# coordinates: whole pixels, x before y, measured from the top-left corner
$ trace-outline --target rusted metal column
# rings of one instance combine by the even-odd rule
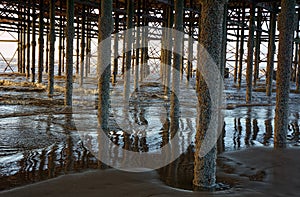
[[[21,73],[21,63],[20,65],[21,59],[21,31],[20,24],[19,22],[18,33],[18,58],[17,62],[18,66],[18,72]]]
[[[98,105],[98,117],[99,123],[103,130],[106,131],[108,130],[109,106],[109,96],[111,69],[111,34],[113,31],[112,7],[112,0],[101,0],[101,14],[99,18],[99,25],[98,44],[107,39],[107,44],[98,46],[98,89],[99,98]]]
[[[19,22],[18,29],[18,72],[21,73],[22,73],[22,37],[23,31],[22,26],[22,22]],[[18,17],[21,21],[22,19],[22,15],[20,14],[19,13]],[[17,7],[19,8],[19,10],[23,9],[20,7],[22,6]]]
[[[187,65],[188,63],[187,68],[187,81],[190,81],[190,79],[192,76],[192,71],[193,63],[192,65],[193,53],[193,36],[192,38],[193,34],[193,24],[190,20],[189,25],[189,30],[188,47],[188,60]],[[191,20],[194,16],[193,12],[190,11],[190,18]],[[192,5],[193,0],[190,0],[190,4]]]
[[[193,184],[196,189],[213,189],[216,185],[216,164],[217,152],[216,145],[212,146],[212,149],[210,150],[204,155],[201,150],[203,143],[204,138],[207,134],[208,128],[212,113],[212,103],[208,87],[204,78],[201,74],[198,74],[197,83],[198,106],[197,107],[197,128],[195,144],[194,165],[194,175]],[[199,39],[200,44],[205,48],[212,58],[221,72],[221,65],[222,37],[222,31],[224,11],[226,0],[212,0],[208,1],[204,0],[200,2],[202,6],[201,13],[201,29]],[[199,157],[201,152],[203,157]]]
[[[55,51],[55,0],[50,0],[50,23],[49,42],[50,49],[49,54],[49,59],[48,78],[48,96],[51,98],[54,92],[54,69]]]
[[[279,39],[278,63],[276,79],[276,107],[275,118],[274,147],[277,148],[281,148],[286,147],[287,134],[289,119],[289,105],[290,79],[291,68],[293,51],[292,49],[293,43],[293,36],[295,28],[295,8],[296,4],[295,0],[281,0],[281,12],[278,19]]]
[[[85,77],[88,77],[90,64],[90,60],[91,46],[91,35],[89,34],[91,34],[90,30],[91,32],[90,22],[88,18],[87,19],[86,24],[87,28],[86,33],[86,51],[85,68]],[[91,8],[87,7],[87,18],[90,14],[90,9]]]
[[[150,68],[148,64],[148,27],[149,23],[148,18],[144,17],[143,20],[143,26],[144,26],[142,34],[142,38],[141,40],[143,44],[143,48],[141,50],[141,60],[142,66],[140,69],[140,81],[143,81],[148,75],[150,71]],[[143,0],[143,13],[149,14],[148,7],[148,2],[147,0]]]
[[[30,51],[31,53],[30,47],[31,43],[30,45],[30,34],[31,36],[30,32],[31,20],[30,16],[31,12],[31,8],[29,7],[28,6],[27,15],[27,40],[26,38],[27,44],[27,52],[26,56],[27,54],[26,63],[26,78],[29,79],[30,75],[30,54],[31,56]],[[30,0],[28,0],[28,4],[30,4]]]
[[[77,34],[76,45],[76,74],[79,74],[79,70],[80,58],[80,30],[79,21],[79,17],[77,17],[77,22],[78,20],[77,25],[77,31],[76,36]]]
[[[66,72],[65,71],[65,55],[66,57],[65,50],[65,28],[63,28],[62,37],[62,64],[61,69],[62,67],[62,73]]]
[[[241,85],[243,72],[243,65],[244,47],[245,31],[245,24],[244,24],[246,12],[245,9],[245,2],[243,3],[242,14],[242,20],[241,35],[240,44],[240,48],[239,57],[240,55],[239,61],[238,78],[238,86],[240,89]]]
[[[296,90],[299,91],[300,91],[300,36],[299,38],[300,34],[300,28],[299,25],[297,31],[298,47],[298,53],[295,54],[295,56],[299,56],[298,57],[297,61],[298,60],[297,64],[298,64],[297,70],[296,81]],[[298,10],[298,25],[300,22],[300,10]]]
[[[261,22],[262,18],[262,8],[258,8],[257,13],[257,28],[256,32],[255,49],[255,58],[254,71],[253,86],[255,87],[257,85],[257,81],[259,78],[259,72],[260,58],[260,52],[261,36],[262,32],[261,30],[262,26]]]
[[[33,11],[32,9],[33,14],[32,21],[32,54],[30,55],[32,55],[31,59],[32,57],[31,74],[31,81],[34,82],[35,82],[35,73],[36,69],[35,68],[36,64],[35,66],[36,54],[36,17],[37,19],[36,15],[36,11],[35,6],[36,0],[32,0],[34,6],[33,7]]]
[[[62,66],[63,62],[62,64],[63,48],[62,44],[63,40],[63,0],[61,0],[59,1],[60,5],[59,14],[60,14],[59,23],[59,44],[58,48],[59,52],[58,57],[59,58],[58,63],[58,76],[61,76],[62,72]]]
[[[22,73],[25,73],[26,71],[26,26],[25,21],[22,22],[23,27],[22,42]],[[24,14],[22,17],[23,20],[25,20],[26,17],[25,12],[25,10],[27,9],[23,8]]]
[[[255,18],[255,5],[256,4],[252,3],[250,5],[250,15],[249,28],[248,47],[247,45],[248,51],[247,61],[246,80],[246,101],[247,103],[251,102],[252,98],[252,93],[253,69],[253,59],[254,51],[253,53],[254,43],[254,37],[255,21],[254,16]]]
[[[128,0],[127,3],[127,19],[126,23],[127,23],[126,42],[126,58],[124,82],[124,93],[123,98],[125,102],[128,102],[129,101],[130,89],[130,82],[131,74],[130,70],[131,68],[132,50],[133,39],[132,38],[133,19],[134,15],[134,4],[133,0]]]
[[[274,12],[271,12],[270,22],[269,37],[267,62],[266,79],[266,94],[267,96],[271,96],[272,92],[272,87],[274,64],[274,60],[276,45],[275,45],[276,27],[277,14],[273,11]],[[275,8],[275,6],[272,7]]]
[[[39,47],[38,68],[38,83],[40,83],[42,82],[43,66],[44,47],[44,0],[39,0],[39,7],[40,11],[39,16],[39,37],[38,41],[39,43]]]
[[[166,33],[166,46],[167,50],[165,54],[165,66],[166,64],[165,71],[165,88],[164,93],[167,95],[169,95],[171,88],[170,84],[171,78],[171,73],[172,55],[172,45],[173,43],[172,38],[173,40],[172,30],[174,23],[174,16],[173,12],[174,8],[173,4],[174,2],[175,1],[171,0],[168,2],[172,4],[168,7],[168,20],[167,25],[168,29]]]
[[[67,37],[66,44],[66,82],[65,101],[65,105],[68,106],[72,106],[72,101],[73,81],[73,49],[74,29],[74,0],[67,0],[67,24],[66,33]]]
[[[234,83],[238,82],[237,81],[238,75],[239,59],[239,54],[240,38],[240,27],[241,26],[237,25],[237,29],[236,32],[237,30],[236,36],[237,40],[236,41],[236,49],[235,60],[234,75]],[[238,18],[238,23],[240,23],[240,11],[239,9]]]
[[[183,32],[183,26],[184,2],[181,0],[176,0],[174,1],[175,5],[175,10],[174,25],[175,25],[174,46],[172,73],[172,91],[170,99],[171,102],[170,107],[171,129],[172,131],[172,122],[179,122],[175,120],[179,118],[179,101],[177,97],[179,95],[180,75],[180,70],[183,40],[183,34],[180,33]]]
[[[297,45],[299,45],[298,50],[298,64],[297,75],[296,86],[296,90],[299,91],[300,91],[300,43]]]
[[[224,77],[225,70],[226,64],[227,47],[227,20],[228,10],[227,3],[225,3],[224,10],[223,19],[223,23],[222,36],[223,34],[222,41],[222,50],[220,64],[220,71],[222,76]]]
[[[165,78],[165,64],[164,66],[165,59],[165,55],[166,49],[165,51],[166,39],[166,31],[167,30],[163,29],[167,27],[167,5],[166,5],[162,8],[163,10],[163,17],[164,21],[162,23],[162,28],[161,45],[160,63],[160,77],[162,81],[162,84],[164,84]]]
[[[122,70],[121,68],[122,72],[122,78],[124,78],[125,67],[126,55],[125,50],[126,52],[126,40],[125,42],[126,38],[126,32],[124,32],[123,35],[122,54]],[[123,28],[125,31],[126,27],[126,23],[124,23]]]
[[[49,50],[50,52],[49,45],[50,29],[49,25],[48,27],[47,25],[46,34],[46,61],[45,65],[46,63],[45,68],[46,66],[45,70],[47,74],[49,70]],[[49,24],[49,19],[47,19],[47,24]]]
[[[83,86],[84,76],[84,66],[85,50],[85,37],[86,27],[85,29],[86,21],[86,16],[85,9],[86,9],[85,5],[83,5],[82,12],[81,35],[81,50],[80,67],[80,82],[79,84],[81,88]]]
[[[141,7],[141,0],[138,0],[137,5],[137,20],[136,43],[136,53],[135,58],[136,62],[134,72],[134,89],[135,91],[138,90],[139,86],[139,81],[140,63],[140,32],[140,22],[141,22],[140,18],[141,12],[140,13]]]
[[[118,55],[119,41],[118,35],[119,29],[119,15],[116,11],[115,16],[115,27],[114,44],[114,56],[113,73],[112,84],[116,84],[117,82],[118,66],[118,61],[119,53]],[[116,0],[116,7],[119,7],[119,0]]]

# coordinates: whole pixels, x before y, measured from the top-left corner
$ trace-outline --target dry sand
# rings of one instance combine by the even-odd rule
[[[209,192],[194,192],[175,189],[167,186],[161,182],[158,175],[155,171],[143,173],[131,173],[119,171],[112,169],[91,171],[83,173],[67,175],[42,182],[6,191],[1,192],[0,196],[14,197],[15,196],[56,196],[102,196],[140,196],[138,197],[163,196],[300,196],[300,150],[296,149],[276,150],[268,148],[250,148],[246,150],[225,153],[220,156],[221,164],[218,175],[224,181],[234,185],[231,189],[225,191]]]

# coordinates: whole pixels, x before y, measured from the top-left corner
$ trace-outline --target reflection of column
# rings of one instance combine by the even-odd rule
[[[74,166],[73,155],[73,146],[74,146],[72,138],[70,133],[68,129],[64,128],[64,131],[66,135],[66,142],[67,148],[65,149],[66,153],[65,164],[65,172],[69,172],[71,171],[73,166]],[[72,128],[73,123],[72,122],[72,113],[69,113],[65,114],[65,123],[64,125],[68,127],[66,128]],[[73,0],[67,0],[70,1],[75,1]],[[70,3],[69,1],[68,3]]]
[[[212,103],[208,87],[203,75],[199,74],[197,80],[197,93],[198,97],[197,116],[197,130],[195,142],[194,169],[194,175],[193,184],[196,189],[203,188],[212,188],[216,186],[216,161],[217,155],[216,144],[212,145],[212,148],[203,154],[201,149],[205,138],[208,134],[207,132],[212,113],[211,109]],[[222,30],[223,22],[224,9],[226,0],[212,0],[210,1],[201,1],[202,5],[201,16],[200,24],[201,22],[201,29],[199,37],[199,41],[202,45],[207,51],[210,55],[221,72],[221,59],[222,45],[221,47],[222,39],[222,32],[219,31]],[[215,143],[215,141],[211,139],[211,143]],[[210,65],[200,65],[206,67]],[[217,122],[218,125],[222,122]],[[214,130],[215,134],[218,132]],[[220,32],[217,34],[214,32]],[[215,127],[219,129],[219,126]],[[200,61],[197,62],[200,64]],[[200,68],[199,64],[198,68]]]
[[[226,124],[224,121],[222,132],[218,139],[217,144],[217,153],[220,154],[224,152],[225,150],[225,143],[224,139],[226,134],[226,128],[225,130],[226,126]]]
[[[245,139],[244,139],[246,147],[247,146],[251,145],[250,144],[249,142],[251,134],[251,119],[252,118],[248,117],[246,119],[246,130],[245,128],[246,132]]]
[[[265,145],[269,145],[269,140],[271,139],[273,131],[272,122],[272,120],[271,119],[267,119],[266,121],[265,119],[265,124],[266,132],[264,136],[263,144]]]
[[[55,177],[55,168],[56,156],[56,152],[57,148],[58,148],[56,144],[52,147],[52,148],[48,156],[48,178],[52,178]]]
[[[253,122],[253,133],[251,141],[252,140],[256,140],[257,138],[257,137],[259,130],[258,123],[257,119],[254,119]]]
[[[46,151],[44,148],[41,152],[39,159],[40,161],[38,172],[39,179],[42,180],[44,179],[44,168],[46,157]],[[40,0],[42,1],[44,0]]]
[[[268,107],[267,113],[266,115],[267,119],[265,121],[265,132],[263,140],[263,144],[265,145],[269,145],[269,141],[272,137],[273,132],[272,121],[272,114],[271,114],[272,112],[270,107]]]
[[[275,119],[274,142],[274,146],[277,148],[287,147],[286,146],[287,129],[289,120],[289,108],[288,101],[289,103],[290,82],[290,78],[292,59],[293,51],[292,51],[295,20],[295,0],[281,0],[281,13],[279,18],[278,27],[280,32],[279,37],[278,65],[277,69],[276,84],[277,89],[276,92],[276,106]]]
[[[241,144],[240,138],[241,136],[242,128],[240,118],[235,118],[234,121],[235,126],[234,129],[235,129],[234,134],[234,140],[233,138],[234,143],[234,147],[235,149],[239,149]]]

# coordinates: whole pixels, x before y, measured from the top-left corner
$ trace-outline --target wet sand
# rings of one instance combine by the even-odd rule
[[[211,192],[193,192],[184,190],[180,190],[169,187],[160,181],[158,174],[154,171],[143,173],[132,173],[124,172],[112,169],[104,170],[94,170],[83,173],[66,175],[56,178],[34,184],[1,192],[0,196],[7,196],[11,197],[16,196],[146,196],[241,196],[299,196],[300,188],[300,165],[299,149],[294,149],[276,150],[269,148],[251,148],[244,150],[224,153],[219,156],[222,164],[218,171],[218,177],[232,186],[230,190]]]

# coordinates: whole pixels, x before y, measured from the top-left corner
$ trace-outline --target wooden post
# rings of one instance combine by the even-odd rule
[[[273,71],[274,69],[274,58],[276,46],[275,45],[276,27],[276,14],[273,10],[273,12],[271,12],[270,24],[269,35],[268,54],[266,76],[266,94],[267,96],[271,96],[272,92]],[[272,7],[275,8],[275,6]]]
[[[279,38],[278,64],[277,70],[276,81],[276,88],[277,86],[276,95],[276,102],[275,123],[274,144],[275,148],[279,148],[286,147],[286,142],[287,134],[289,119],[289,108],[288,101],[289,103],[290,81],[290,77],[292,60],[293,50],[292,48],[293,44],[293,38],[295,27],[295,8],[296,4],[295,0],[281,0],[281,12],[278,20]]]
[[[38,83],[42,83],[43,65],[44,47],[44,0],[40,0],[39,3],[40,8],[39,19],[39,40],[38,38],[39,45],[39,49],[38,66]]]
[[[253,3],[251,4],[250,5],[250,14],[249,29],[248,46],[247,45],[248,51],[247,63],[246,78],[246,101],[247,103],[251,102],[252,98],[252,90],[253,72],[253,57],[254,51],[253,53],[254,43],[254,30],[255,22],[254,18],[255,12],[255,4]]]
[[[54,67],[55,49],[55,0],[50,0],[50,27],[49,42],[50,48],[49,55],[49,59],[48,78],[48,96],[51,98],[54,92]]]
[[[74,0],[67,0],[67,18],[66,39],[66,81],[65,100],[65,105],[68,106],[72,106],[72,101],[73,81],[73,49],[74,29]]]
[[[109,89],[110,85],[109,85],[111,73],[111,34],[113,31],[112,8],[112,0],[101,0],[101,14],[99,18],[99,25],[98,44],[100,44],[103,40],[108,39],[107,44],[98,46],[98,89],[99,98],[98,107],[98,117],[99,123],[103,130],[106,131],[108,130],[109,106]]]

